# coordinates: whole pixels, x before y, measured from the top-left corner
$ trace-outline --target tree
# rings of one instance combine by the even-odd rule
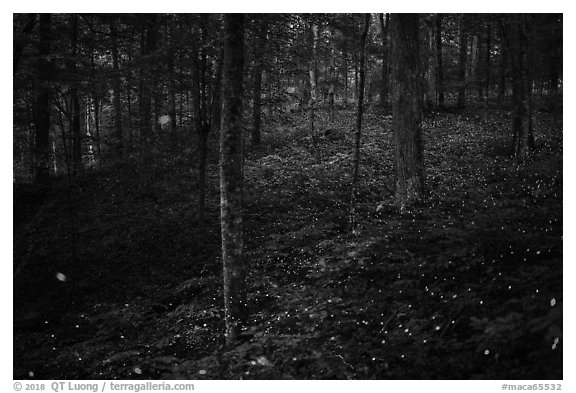
[[[220,138],[220,174],[222,254],[224,278],[224,300],[225,306],[226,340],[228,345],[232,344],[238,336],[245,322],[247,313],[245,277],[243,258],[242,214],[243,173],[242,168],[243,157],[242,146],[242,117],[244,18],[243,14],[225,14],[224,19],[224,59],[222,89],[222,116]]]
[[[531,84],[528,57],[528,30],[529,26],[528,17],[525,13],[509,17],[507,25],[509,44],[511,46],[512,64],[513,112],[512,126],[514,153],[518,160],[525,160],[534,144],[533,137],[531,113]]]
[[[37,87],[35,107],[35,180],[38,184],[43,184],[47,182],[49,178],[49,167],[50,149],[49,142],[50,120],[50,100],[51,92],[50,88],[51,76],[51,64],[49,59],[51,46],[51,14],[40,14],[39,23],[39,39],[38,50],[37,73]]]
[[[258,33],[255,54],[253,76],[254,83],[253,98],[253,110],[252,115],[253,119],[252,136],[252,144],[258,146],[261,141],[261,107],[262,75],[264,66],[265,50],[267,38],[268,23],[266,15],[262,15],[259,22]]]
[[[457,106],[462,109],[465,105],[466,99],[466,71],[467,49],[467,37],[465,29],[465,14],[461,14],[459,18],[459,65],[458,69],[459,87],[458,91]]]
[[[114,17],[112,17],[109,24],[110,29],[112,49],[113,81],[113,90],[112,92],[113,96],[114,118],[114,127],[117,140],[117,151],[120,157],[122,155],[123,151],[122,121],[121,120],[122,116],[121,95],[121,78],[119,66],[118,41],[118,33],[116,23],[117,23]]]
[[[436,88],[437,92],[437,100],[439,108],[443,109],[444,105],[444,88],[443,67],[442,44],[442,15],[437,13],[436,18],[436,44],[437,66],[437,76],[436,80],[437,84]]]
[[[80,172],[82,168],[82,140],[80,120],[80,101],[78,93],[78,87],[77,62],[77,22],[78,18],[76,14],[72,14],[70,24],[71,44],[70,65],[69,63],[70,71],[71,85],[70,94],[72,106],[71,111],[72,112],[71,121],[72,149],[72,155],[73,173],[76,174]]]
[[[25,44],[28,37],[34,28],[36,24],[37,14],[27,14],[27,22],[21,31],[19,36],[15,37],[15,41],[13,49],[13,77],[17,73],[19,66],[20,61]],[[16,18],[16,14],[14,14],[14,18]]]
[[[392,126],[394,135],[395,155],[395,199],[401,210],[405,208],[421,197],[424,185],[424,174],[423,151],[421,123],[422,117],[422,98],[420,88],[418,18],[418,14],[392,14],[391,19],[392,63]]]
[[[364,28],[361,36],[360,45],[360,65],[359,72],[360,84],[357,107],[355,148],[354,159],[354,166],[352,178],[350,211],[350,225],[353,230],[354,223],[355,195],[359,179],[360,153],[363,109],[366,63],[366,38],[367,38],[370,25],[370,14],[366,12],[365,17]]]
[[[312,139],[314,152],[317,161],[320,161],[319,144],[315,124],[315,114],[317,99],[317,51],[318,31],[318,27],[315,22],[311,22],[310,29],[310,48],[309,71],[310,90],[309,109],[309,118],[310,134]]]
[[[388,104],[388,96],[389,74],[389,47],[388,40],[389,20],[390,14],[386,13],[386,22],[384,22],[384,14],[380,12],[379,18],[382,36],[382,45],[383,49],[382,56],[383,60],[382,65],[382,81],[380,99],[380,105],[385,108]]]

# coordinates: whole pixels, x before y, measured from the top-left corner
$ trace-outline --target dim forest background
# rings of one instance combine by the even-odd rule
[[[63,379],[562,379],[563,338],[562,333],[562,126],[562,14],[388,14],[13,14],[13,228],[14,378]]]

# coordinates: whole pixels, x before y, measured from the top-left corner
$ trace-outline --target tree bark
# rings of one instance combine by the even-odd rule
[[[382,80],[380,98],[380,105],[384,108],[386,108],[388,104],[389,67],[389,54],[388,41],[389,19],[389,13],[386,14],[386,23],[384,20],[384,14],[380,12],[379,18],[382,36],[382,45],[383,49],[382,56],[383,61],[382,64]]]
[[[401,211],[420,198],[424,188],[424,171],[422,133],[421,127],[422,113],[422,97],[420,89],[419,56],[418,41],[419,43],[418,26],[419,22],[417,14],[393,14],[391,18],[392,64],[393,97],[392,106],[393,118],[392,125],[394,134],[396,179],[395,184],[395,198]]]
[[[457,106],[460,108],[464,108],[466,103],[466,71],[467,49],[467,38],[465,30],[465,15],[461,13],[459,20],[459,70],[458,68],[459,85],[457,101]]]
[[[261,110],[262,78],[262,74],[264,66],[264,58],[268,27],[266,15],[262,15],[258,32],[258,41],[256,45],[254,56],[255,56],[253,78],[254,82],[252,119],[253,123],[251,139],[254,146],[260,145],[261,141]]]
[[[114,125],[114,130],[117,141],[116,149],[119,156],[121,157],[123,153],[122,117],[121,96],[121,84],[119,64],[118,43],[118,38],[116,22],[115,18],[112,18],[110,22],[110,29],[112,45],[113,80],[113,85],[112,83],[113,91]]]
[[[36,184],[45,184],[49,179],[49,162],[50,154],[49,141],[50,119],[50,94],[51,64],[49,59],[51,42],[51,14],[40,14],[39,23],[39,35],[37,72],[38,78],[35,105],[35,167],[34,176]]]
[[[490,97],[490,86],[491,82],[490,73],[491,48],[491,24],[488,20],[486,23],[486,37],[485,68],[484,89],[486,97]]]
[[[437,92],[437,100],[439,108],[442,109],[444,106],[444,93],[443,66],[442,43],[442,39],[441,35],[442,29],[442,15],[437,13],[436,18],[436,45],[437,67],[437,78],[436,80],[437,84],[436,88]]]
[[[18,70],[21,57],[25,44],[25,38],[31,33],[35,26],[37,18],[37,14],[27,14],[27,22],[21,32],[20,37],[15,37],[14,45],[13,50],[13,76],[15,76]]]
[[[366,46],[366,41],[370,24],[370,14],[366,12],[365,17],[364,28],[361,36],[360,47],[360,58],[359,77],[360,86],[357,106],[356,127],[354,159],[354,167],[352,177],[350,209],[350,225],[353,230],[354,225],[355,207],[356,203],[355,198],[359,180],[360,156],[361,138],[363,111],[364,92],[365,78],[366,58],[365,50]]]
[[[144,183],[149,182],[150,173],[152,166],[151,147],[153,134],[152,115],[152,103],[153,87],[155,82],[151,62],[151,58],[156,49],[156,35],[155,14],[145,16],[143,28],[143,36],[142,54],[145,60],[142,66],[141,72],[140,89],[140,129],[142,161],[142,166]]]
[[[77,53],[77,15],[73,14],[71,17],[71,52],[70,69],[72,81],[71,91],[70,89],[72,112],[71,130],[72,138],[72,154],[73,170],[74,174],[78,174],[82,169],[82,139],[80,121],[80,103],[78,93],[78,88],[77,63],[76,59]]]
[[[315,124],[315,112],[317,100],[317,49],[318,27],[315,23],[312,23],[310,29],[310,54],[309,67],[310,89],[309,114],[309,118],[310,132],[313,144],[314,154],[318,162],[320,160],[319,145]]]
[[[194,28],[191,33],[192,51],[192,65],[191,88],[192,124],[197,137],[198,157],[198,230],[201,237],[204,232],[205,189],[206,177],[207,141],[208,134],[206,128],[203,123],[201,88],[201,76],[200,61],[199,57],[200,53],[199,46],[196,40],[197,32]]]
[[[247,319],[246,288],[243,255],[242,210],[243,181],[242,174],[242,104],[243,82],[243,55],[244,35],[243,14],[225,14],[224,19],[225,38],[224,43],[224,52],[222,120],[220,138],[220,173],[221,207],[222,256],[223,264],[225,316],[226,328],[226,342],[229,346],[236,340]]]
[[[331,121],[333,122],[335,118],[335,100],[336,78],[336,60],[334,42],[334,28],[331,28],[331,34],[332,42],[330,50],[330,57],[329,62],[330,66],[329,71],[329,89],[328,96],[329,94],[330,117]]]
[[[506,84],[507,59],[507,55],[508,49],[505,40],[504,28],[501,24],[500,27],[497,31],[499,31],[500,39],[500,52],[499,75],[498,98],[498,102],[503,102],[507,91]]]
[[[528,156],[533,145],[533,140],[531,116],[531,89],[529,77],[528,50],[528,26],[527,15],[523,14],[512,17],[509,22],[510,38],[512,49],[512,63],[513,97],[514,107],[512,124],[514,153],[518,161],[522,161]]]

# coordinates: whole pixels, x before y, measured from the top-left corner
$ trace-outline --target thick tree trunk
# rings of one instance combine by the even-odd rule
[[[439,108],[442,109],[444,106],[444,91],[443,66],[442,43],[442,38],[441,34],[442,30],[442,15],[437,13],[436,18],[436,37],[436,46],[437,68],[436,88],[437,94],[437,100]]]
[[[466,101],[466,71],[467,49],[467,38],[465,30],[465,26],[464,21],[465,15],[461,13],[459,20],[459,66],[458,71],[459,85],[457,103],[458,108],[464,108]]]
[[[437,104],[437,68],[436,66],[437,60],[435,56],[435,39],[434,28],[430,23],[429,28],[424,30],[425,37],[421,40],[426,44],[426,51],[422,51],[423,56],[425,56],[423,63],[425,67],[424,76],[425,87],[424,96],[424,107],[427,112],[431,111]],[[434,21],[430,21],[431,24]]]
[[[40,14],[39,27],[39,37],[37,71],[38,76],[37,89],[35,104],[35,169],[34,174],[35,182],[39,184],[47,183],[49,176],[49,162],[50,154],[49,141],[50,119],[50,93],[51,65],[49,60],[51,40],[51,14]]]
[[[253,78],[254,82],[252,120],[253,122],[251,139],[253,145],[256,146],[260,145],[261,141],[261,110],[262,76],[264,65],[264,59],[268,28],[267,23],[267,16],[262,14],[258,34],[258,41],[256,47],[255,54]]]
[[[422,117],[422,103],[421,98],[419,70],[418,26],[419,22],[417,14],[392,14],[391,19],[392,63],[393,98],[392,105],[393,119],[392,126],[394,134],[396,179],[395,184],[395,198],[401,210],[403,210],[421,197],[424,185],[424,174],[423,151],[421,123]]]
[[[243,254],[242,211],[243,180],[242,175],[242,128],[243,53],[244,37],[243,14],[225,14],[224,19],[225,38],[224,46],[223,93],[222,118],[220,140],[220,174],[221,208],[222,258],[223,262],[225,317],[226,327],[226,341],[229,346],[236,340],[247,318],[246,290]]]
[[[122,156],[123,152],[122,118],[121,95],[121,83],[119,65],[118,42],[118,37],[116,23],[116,21],[113,17],[110,22],[110,27],[112,46],[113,79],[113,94],[114,122],[114,131],[117,141],[116,149],[119,156]]]

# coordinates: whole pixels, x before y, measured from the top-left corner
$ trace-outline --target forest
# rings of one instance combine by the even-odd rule
[[[13,379],[441,379],[563,379],[563,14],[261,14],[40,14],[13,14]]]

